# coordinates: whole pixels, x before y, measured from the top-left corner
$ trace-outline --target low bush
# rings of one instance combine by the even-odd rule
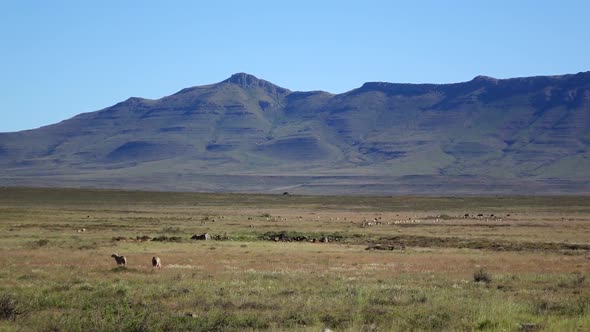
[[[0,294],[0,320],[15,320],[17,317],[26,313],[26,310],[21,309],[15,298],[8,294]]]
[[[170,236],[172,237],[164,236],[158,236],[160,237],[155,237],[151,240],[153,241],[166,242],[182,242],[182,238],[178,236]]]
[[[480,269],[475,272],[474,271],[473,278],[474,282],[479,282],[490,283],[492,280],[491,274],[486,271],[485,269],[481,268]]]
[[[33,241],[32,246],[34,248],[40,248],[48,245],[50,241],[46,239],[40,239],[36,241]]]

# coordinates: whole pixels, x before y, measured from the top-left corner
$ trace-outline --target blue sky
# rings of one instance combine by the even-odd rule
[[[237,72],[246,72],[293,90],[324,90],[335,93],[348,91],[368,81],[444,83],[466,81],[480,74],[501,78],[572,73],[590,70],[589,1],[319,1],[218,1],[213,4],[208,1],[11,1],[0,1],[0,132],[29,129],[57,122],[83,112],[95,111],[110,106],[131,96],[158,98],[175,92],[185,87],[218,82]]]

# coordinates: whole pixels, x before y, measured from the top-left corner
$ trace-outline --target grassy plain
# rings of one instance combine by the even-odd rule
[[[3,188],[0,192],[0,331],[317,331],[325,328],[340,331],[452,330],[473,331],[590,331],[590,242],[590,197],[375,197],[173,193],[94,190]],[[117,268],[111,256],[113,252],[128,256],[128,268]],[[218,240],[194,241],[189,236],[207,232]],[[162,270],[152,270],[150,258],[157,254],[163,261]],[[474,273],[483,269],[483,282],[474,282]],[[330,243],[311,242],[328,236]],[[144,235],[161,241],[136,239]],[[280,241],[300,237],[305,241]]]

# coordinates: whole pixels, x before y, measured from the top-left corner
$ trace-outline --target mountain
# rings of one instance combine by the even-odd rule
[[[96,112],[84,113],[59,123],[32,130],[0,134],[0,185],[99,187],[163,190],[328,193],[389,194],[512,194],[590,193],[590,71],[571,75],[501,79],[479,76],[468,82],[449,84],[406,84],[370,82],[346,93],[332,94],[322,91],[294,92],[242,72],[216,84],[186,88],[172,95],[155,100],[134,97]]]

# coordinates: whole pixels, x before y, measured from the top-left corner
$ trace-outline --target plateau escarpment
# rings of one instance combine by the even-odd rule
[[[0,185],[21,185],[110,187],[139,189],[272,192],[290,188],[295,193],[370,193],[375,194],[420,193],[446,194],[461,193],[590,193],[590,72],[571,75],[501,79],[479,76],[469,82],[450,84],[402,84],[371,82],[344,94],[332,94],[322,91],[294,92],[244,73],[236,74],[219,83],[183,89],[177,93],[157,100],[132,98],[99,111],[81,114],[59,123],[32,130],[0,134]]]

